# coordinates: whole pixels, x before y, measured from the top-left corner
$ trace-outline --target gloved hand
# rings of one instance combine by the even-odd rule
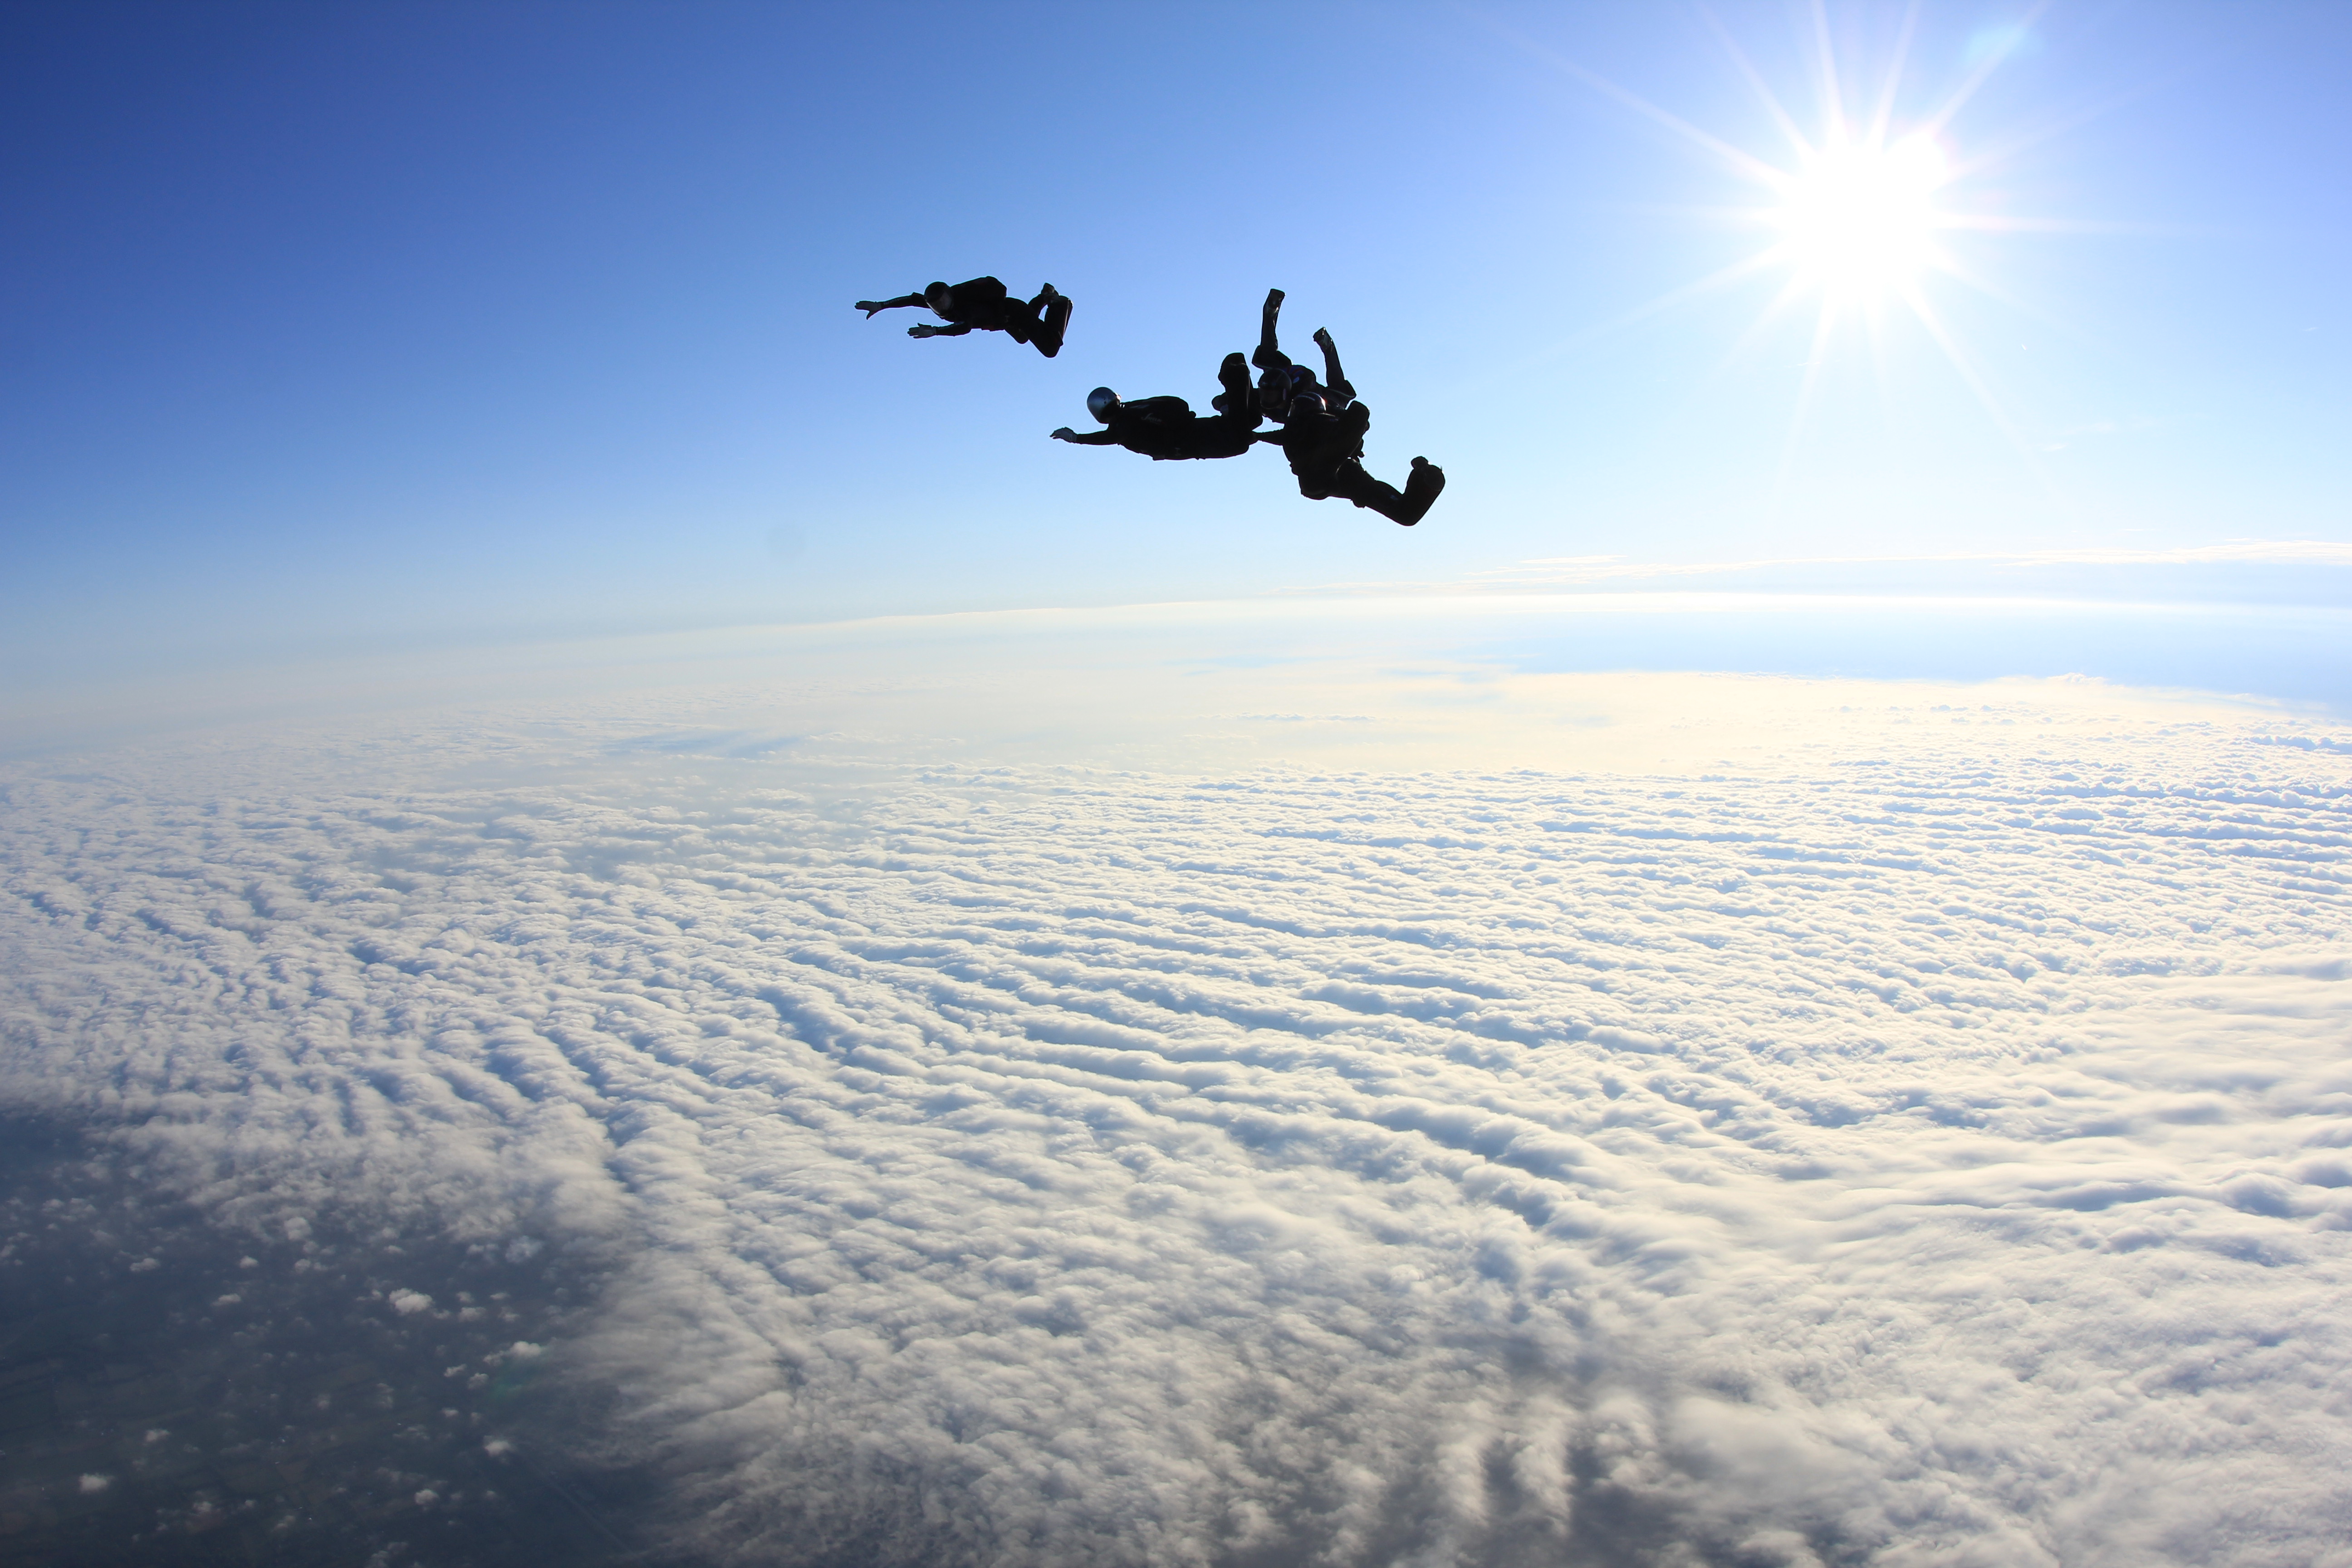
[[[1055,429],[1050,433],[1049,438],[1065,441],[1076,441],[1076,432],[1066,426]]]
[[[859,300],[853,307],[864,312],[868,320],[885,307],[879,302],[868,300]]]
[[[925,339],[938,334],[940,329],[928,323],[915,325],[908,330],[908,335],[913,338]]]

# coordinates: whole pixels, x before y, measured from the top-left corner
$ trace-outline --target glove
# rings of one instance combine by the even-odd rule
[[[1076,434],[1067,426],[1057,428],[1050,433],[1049,438],[1065,441],[1074,441]]]
[[[856,301],[854,308],[865,312],[866,317],[869,320],[884,307],[881,303],[869,300]]]
[[[930,324],[925,323],[908,328],[908,336],[918,339],[926,339],[938,334],[939,329]]]

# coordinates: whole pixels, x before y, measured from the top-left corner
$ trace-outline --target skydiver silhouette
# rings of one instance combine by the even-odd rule
[[[1310,370],[1294,363],[1278,349],[1276,328],[1284,291],[1272,289],[1264,307],[1261,343],[1252,361],[1266,373],[1257,390],[1265,415],[1276,420],[1277,428],[1255,433],[1254,439],[1281,447],[1303,495],[1311,500],[1342,498],[1405,526],[1413,526],[1424,517],[1445,485],[1444,470],[1416,456],[1403,491],[1370,477],[1360,461],[1371,416],[1344,375],[1336,344],[1327,331],[1318,329],[1313,337],[1324,355],[1328,381],[1318,386]]]
[[[992,277],[983,277],[953,285],[934,281],[922,291],[880,301],[860,300],[855,306],[871,319],[877,311],[898,308],[927,306],[950,325],[919,324],[907,330],[911,338],[964,335],[975,330],[1003,331],[1016,342],[1034,345],[1045,357],[1055,358],[1062,346],[1073,303],[1047,282],[1034,299],[1024,301],[1009,294],[1003,283]]]
[[[1374,510],[1402,526],[1413,526],[1424,517],[1445,485],[1444,472],[1423,457],[1415,457],[1403,491],[1373,478],[1361,466],[1364,437],[1371,417],[1367,405],[1355,401],[1335,415],[1319,388],[1298,392],[1288,406],[1284,423],[1275,429],[1256,432],[1255,439],[1281,447],[1304,496],[1314,500],[1338,497]]]
[[[1278,315],[1286,296],[1281,289],[1270,289],[1263,308],[1261,339],[1250,363],[1265,373],[1257,388],[1265,416],[1280,423],[1286,418],[1288,405],[1298,392],[1318,386],[1312,370],[1296,363],[1279,349],[1277,338]],[[1323,385],[1327,405],[1336,412],[1354,401],[1354,387],[1346,380],[1336,347],[1328,331],[1318,330],[1313,336],[1325,359],[1326,377]]]
[[[1097,387],[1088,396],[1089,410],[1107,428],[1079,436],[1066,426],[1050,433],[1051,438],[1087,446],[1119,446],[1157,460],[1209,459],[1236,457],[1251,448],[1261,419],[1258,401],[1252,390],[1244,357],[1237,352],[1226,355],[1218,374],[1223,391],[1213,401],[1213,416],[1198,416],[1182,398],[1168,395],[1127,402],[1108,387]]]

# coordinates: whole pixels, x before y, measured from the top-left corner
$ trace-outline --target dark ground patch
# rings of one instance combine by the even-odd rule
[[[507,1564],[677,1563],[651,1540],[652,1477],[587,1461],[580,1435],[602,1430],[603,1394],[568,1372],[562,1346],[604,1275],[600,1261],[524,1241],[467,1247],[421,1237],[358,1234],[329,1215],[313,1217],[309,1236],[273,1242],[223,1230],[183,1203],[146,1191],[136,1162],[100,1138],[36,1121],[0,1120],[0,1566],[241,1564],[395,1568],[500,1568]]]

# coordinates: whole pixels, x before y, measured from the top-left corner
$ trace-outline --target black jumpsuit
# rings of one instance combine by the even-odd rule
[[[950,324],[931,335],[962,335],[975,330],[1003,331],[1016,342],[1034,346],[1048,358],[1056,356],[1062,344],[1062,325],[1066,324],[1067,310],[1053,309],[1067,298],[1047,289],[1029,300],[1010,295],[1004,284],[991,275],[952,285],[945,310],[932,304],[925,293],[918,292],[874,304],[873,310],[927,306]]]
[[[1257,438],[1281,447],[1304,495],[1310,500],[1344,499],[1405,526],[1418,524],[1444,483],[1443,472],[1417,462],[1414,476],[1403,492],[1367,473],[1360,461],[1370,416],[1366,405],[1353,402],[1339,413],[1313,410],[1297,413],[1279,429],[1262,433]]]
[[[1181,396],[1166,395],[1119,403],[1103,431],[1069,437],[1076,445],[1118,445],[1157,460],[1211,459],[1241,456],[1254,444],[1260,417],[1242,354],[1229,354],[1220,369],[1223,408],[1211,416],[1198,415]]]
[[[1040,312],[1053,296],[1042,294],[1031,301],[1011,296],[1003,283],[991,275],[951,286],[949,308],[936,312],[950,323],[984,331],[1003,331],[1016,342],[1027,343],[1045,331]]]

